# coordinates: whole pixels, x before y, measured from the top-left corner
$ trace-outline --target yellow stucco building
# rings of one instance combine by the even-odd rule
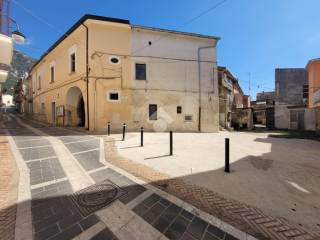
[[[85,15],[45,53],[33,67],[31,71],[33,107],[33,118],[55,125],[74,126],[83,126],[92,131],[104,130],[108,122],[112,123],[112,129],[120,129],[123,123],[127,124],[129,130],[136,130],[142,126],[148,131],[193,131],[214,132],[218,131],[219,117],[216,44],[220,38],[209,36],[131,25],[128,20],[117,19],[91,15]]]
[[[316,130],[320,130],[320,60],[319,58],[317,59],[313,59],[309,61],[306,68],[307,68],[308,72],[309,92],[308,107],[315,110],[315,120],[316,124],[315,128]]]

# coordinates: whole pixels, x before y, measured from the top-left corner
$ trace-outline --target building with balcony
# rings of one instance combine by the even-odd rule
[[[237,81],[236,79],[230,71],[225,67],[219,66],[218,69],[218,73],[219,95],[219,123],[221,127],[226,128],[230,128],[231,126],[231,119],[232,109],[234,102],[234,92],[233,90],[234,86],[233,86],[235,81]]]

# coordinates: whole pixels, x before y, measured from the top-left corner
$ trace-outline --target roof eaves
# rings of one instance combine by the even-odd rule
[[[197,37],[202,38],[213,39],[218,41],[222,38],[214,36],[208,35],[200,34],[188,32],[173,30],[165,29],[153,27],[144,26],[140,25],[131,25],[132,28],[141,29],[149,30],[153,31],[164,32],[175,34],[178,34],[183,35]]]
[[[65,39],[72,33],[81,25],[87,20],[96,20],[110,22],[125,24],[130,24],[129,20],[113,18],[101,16],[96,15],[86,14],[78,20],[75,24],[71,26],[71,28],[59,38],[40,58],[31,68],[30,71],[31,72],[35,66],[39,64],[44,58],[44,57],[54,49]]]
[[[309,60],[306,66],[306,68],[307,70],[309,66],[312,62],[319,61],[320,63],[320,58],[317,58]]]

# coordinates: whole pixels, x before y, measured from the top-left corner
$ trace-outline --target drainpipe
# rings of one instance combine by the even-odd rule
[[[83,23],[82,24],[86,29],[86,82],[87,100],[87,124],[87,130],[91,129],[90,128],[89,107],[89,55],[88,51],[89,47],[89,30],[87,26]]]
[[[202,96],[201,89],[201,66],[200,57],[201,50],[213,48],[215,48],[215,46],[208,46],[204,47],[199,47],[198,50],[198,77],[199,99],[199,105],[198,120],[199,118],[198,127],[198,131],[201,132],[201,112],[202,108],[201,101]]]

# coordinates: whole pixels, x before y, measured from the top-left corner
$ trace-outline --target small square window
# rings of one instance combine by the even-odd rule
[[[136,64],[135,65],[135,76],[136,80],[146,80],[146,64],[142,64],[138,63]]]
[[[177,114],[181,114],[182,112],[182,107],[181,106],[177,106]]]
[[[157,105],[155,104],[149,104],[149,120],[157,120]]]
[[[120,92],[118,91],[109,91],[107,94],[107,100],[111,102],[116,102],[120,101]]]
[[[76,71],[76,58],[75,53],[71,53],[70,56],[70,72],[73,73]]]
[[[117,93],[110,93],[109,95],[109,99],[112,100],[119,100],[119,94]]]
[[[191,115],[185,115],[185,121],[188,122],[192,122],[193,120],[193,116]]]

